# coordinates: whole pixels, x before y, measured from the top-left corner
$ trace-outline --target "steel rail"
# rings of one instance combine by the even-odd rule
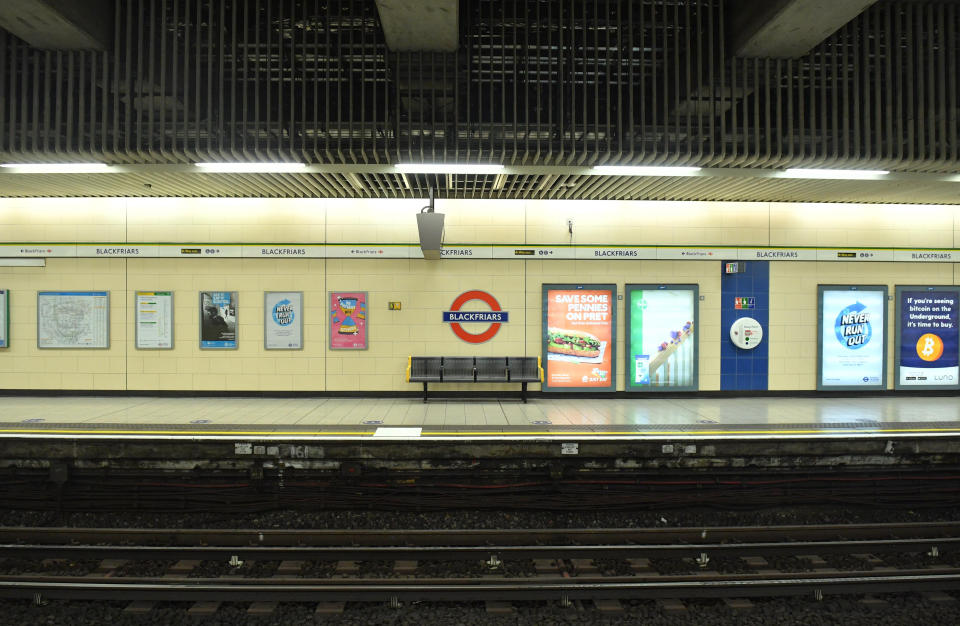
[[[288,560],[299,559],[324,560],[481,560],[493,555],[503,558],[670,558],[697,557],[701,555],[754,556],[813,554],[849,554],[905,552],[927,552],[935,545],[938,549],[960,547],[960,538],[938,538],[834,541],[723,543],[667,544],[563,545],[422,546],[339,546],[335,547],[269,546],[136,546],[0,544],[0,557],[24,558],[115,559],[189,559],[228,560],[232,557],[261,560]]]
[[[798,541],[844,539],[923,538],[960,537],[960,524],[953,522],[924,522],[920,523],[826,525],[742,526],[708,527],[567,529],[547,529],[393,530],[262,529],[130,529],[43,527],[0,527],[0,543],[79,543],[164,542],[174,545],[268,546],[274,545],[323,546],[356,545],[368,546],[401,545],[446,546],[496,544],[505,545],[517,544],[524,545],[562,541],[580,543],[642,543],[646,544],[745,541],[788,539]]]
[[[250,601],[263,600],[293,602],[340,601],[429,600],[433,601],[591,599],[605,598],[634,599],[709,597],[795,596],[818,592],[823,595],[857,593],[880,593],[960,588],[960,574],[892,574],[870,575],[857,573],[838,577],[816,575],[750,579],[720,576],[702,580],[606,581],[581,582],[576,579],[541,580],[523,579],[493,583],[476,579],[438,582],[382,581],[358,581],[349,583],[339,580],[332,584],[318,584],[316,580],[301,584],[252,582],[245,584],[238,580],[212,582],[205,580],[194,583],[161,579],[150,582],[127,582],[104,579],[61,582],[0,580],[0,597],[10,598],[35,597],[81,600],[224,601]]]

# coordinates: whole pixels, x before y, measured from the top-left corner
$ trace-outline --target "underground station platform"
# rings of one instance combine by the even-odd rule
[[[884,396],[871,397],[627,398],[539,397],[527,404],[510,400],[438,399],[425,404],[417,398],[250,397],[0,396],[0,458],[5,466],[41,466],[62,461],[78,467],[90,465],[122,467],[133,461],[140,468],[183,467],[184,461],[196,461],[196,467],[269,467],[278,463],[293,467],[327,469],[342,461],[380,468],[419,468],[427,460],[440,464],[462,461],[506,459],[522,462],[556,459],[575,466],[578,459],[616,459],[633,467],[661,468],[674,467],[798,466],[851,465],[870,457],[882,465],[938,463],[960,452],[960,404],[954,396]]]

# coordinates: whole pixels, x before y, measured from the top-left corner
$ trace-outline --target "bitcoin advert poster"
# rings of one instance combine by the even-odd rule
[[[960,348],[960,338],[958,328],[958,303],[960,291],[957,287],[896,287],[898,308],[897,373],[896,388],[913,388],[930,387],[943,388],[958,387]]]
[[[846,388],[869,389],[883,389],[885,385],[886,349],[885,317],[887,302],[887,290],[885,286],[822,286],[818,288],[820,297],[819,314],[820,319],[819,356],[819,370],[818,389],[839,389]]]
[[[698,356],[695,318],[698,300],[698,285],[626,285],[627,325],[627,389],[632,391],[683,390],[697,390]]]
[[[615,284],[593,284],[589,285],[543,285],[543,345],[545,376],[544,390],[569,390],[588,389],[594,391],[615,391],[615,322],[617,295]]]

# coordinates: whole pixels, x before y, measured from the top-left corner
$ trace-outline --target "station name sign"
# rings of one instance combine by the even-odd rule
[[[705,261],[728,260],[868,262],[960,263],[960,249],[923,249],[800,247],[672,246],[506,245],[476,245],[450,244],[441,249],[442,260],[481,259],[533,261],[566,260],[626,261],[639,260],[664,260]],[[323,258],[411,259],[423,258],[419,245],[405,244],[283,244],[179,243],[31,243],[0,243],[0,258],[48,258],[65,257],[88,258]]]

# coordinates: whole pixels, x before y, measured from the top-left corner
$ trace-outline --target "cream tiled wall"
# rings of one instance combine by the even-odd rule
[[[821,284],[854,285],[858,284],[887,285],[889,297],[895,295],[895,285],[955,285],[954,264],[936,263],[925,264],[903,263],[784,262],[770,264],[769,360],[769,390],[816,389],[817,365],[817,287]],[[893,349],[887,349],[888,387],[893,388]],[[887,320],[893,319],[895,313],[895,301],[888,299]],[[892,324],[887,324],[887,342],[890,347],[894,340]]]
[[[715,261],[599,261],[357,259],[50,259],[44,268],[0,267],[0,288],[11,289],[11,347],[0,352],[0,387],[11,389],[346,391],[417,390],[403,379],[408,354],[483,355],[539,355],[542,283],[616,283],[620,294],[628,283],[696,283],[700,284],[700,389],[720,389],[720,265]],[[440,200],[436,209],[446,214],[445,242],[469,244],[725,245],[953,247],[960,232],[960,216],[953,207],[929,206],[739,203]],[[85,198],[81,199],[0,199],[0,242],[417,243],[415,216],[426,200]],[[888,284],[892,295],[895,284],[956,284],[960,274],[954,264],[773,262],[770,273],[770,390],[816,388],[816,284]],[[107,350],[37,350],[36,345],[36,290],[106,289],[111,292],[111,347]],[[488,290],[511,316],[492,341],[476,346],[460,341],[440,319],[457,295],[469,289]],[[364,352],[327,350],[328,291],[361,289],[369,294],[370,348]],[[135,350],[132,303],[134,290],[175,291],[175,349],[165,351]],[[306,305],[304,350],[270,351],[263,349],[263,291],[303,291]],[[239,350],[203,351],[198,346],[198,292],[202,290],[239,291]],[[618,389],[623,389],[622,359],[625,331],[622,300],[618,302]],[[401,311],[387,311],[388,301],[402,301]],[[475,333],[487,326],[465,325]]]

